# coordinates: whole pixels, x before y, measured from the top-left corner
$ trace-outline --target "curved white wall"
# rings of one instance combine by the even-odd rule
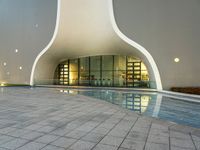
[[[113,11],[113,5],[112,0],[86,0],[88,1],[80,0],[58,0],[58,4],[57,23],[56,29],[52,40],[49,44],[38,56],[34,63],[32,71],[31,81],[31,85],[36,84],[52,84],[52,81],[55,69],[59,62],[65,59],[72,58],[82,57],[87,56],[117,54],[129,55],[133,55],[142,59],[146,64],[148,69],[151,76],[151,80],[156,81],[158,89],[162,89],[162,87],[158,70],[154,61],[150,54],[141,46],[133,41],[129,39],[123,34],[119,30],[115,22]]]

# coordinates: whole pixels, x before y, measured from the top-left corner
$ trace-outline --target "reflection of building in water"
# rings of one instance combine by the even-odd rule
[[[125,100],[124,104],[126,107],[127,108],[136,112],[142,113],[146,111],[148,105],[150,100],[151,100],[151,97],[149,96],[142,95],[144,96],[142,96],[138,94],[133,94],[130,93],[126,94],[126,102]]]

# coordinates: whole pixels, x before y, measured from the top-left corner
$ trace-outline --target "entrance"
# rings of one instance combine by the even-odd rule
[[[147,69],[143,62],[140,60],[132,56],[107,55],[103,55],[105,56],[94,56],[78,58],[74,59],[70,59],[59,64],[55,72],[55,81],[54,83],[59,85],[86,86],[94,86],[117,87],[148,87],[149,78]]]

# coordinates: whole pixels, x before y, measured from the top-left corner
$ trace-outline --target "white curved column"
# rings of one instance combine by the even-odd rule
[[[34,63],[32,70],[30,84],[33,85],[36,83],[44,84],[39,80],[53,79],[54,72],[57,65],[62,61],[69,58],[73,58],[89,56],[100,55],[133,55],[141,59],[147,66],[150,76],[151,80],[156,80],[156,85],[158,90],[162,90],[162,86],[158,69],[155,62],[152,57],[147,50],[135,42],[126,37],[119,29],[115,21],[113,9],[113,0],[58,0],[57,21],[54,34],[52,39],[45,49],[38,55]],[[49,84],[53,83],[50,80]]]

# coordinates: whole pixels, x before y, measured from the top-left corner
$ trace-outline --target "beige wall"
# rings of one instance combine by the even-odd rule
[[[130,38],[140,44],[149,51],[155,60],[158,66],[161,76],[161,78],[164,89],[167,89],[173,86],[200,86],[200,0],[114,0],[114,9],[115,13],[116,21],[121,31]],[[179,63],[175,63],[174,60],[175,57],[181,58]]]
[[[38,54],[49,42],[53,34],[54,29],[56,21],[57,4],[57,0],[0,0],[0,82],[5,81],[11,83],[21,83],[25,84],[30,82],[30,76],[33,63],[35,59]],[[19,53],[15,53],[15,49],[19,49]],[[23,70],[19,70],[19,66],[23,66]],[[4,68],[3,63],[4,62],[8,63]],[[11,73],[8,75],[7,73]]]
[[[164,89],[168,89],[173,86],[200,86],[200,67],[199,63],[200,49],[200,32],[199,28],[200,24],[200,0],[140,0],[114,0],[114,11],[117,24],[122,32],[130,38],[138,43],[148,50],[155,60],[161,75],[161,78]],[[53,35],[56,22],[57,4],[57,0],[0,0],[0,82],[5,81],[11,83],[29,83],[33,63],[38,54],[44,49],[51,39]],[[117,50],[119,54],[123,51],[118,51],[126,47],[130,50],[127,46],[123,46],[123,44],[116,45],[111,47]],[[179,57],[181,61],[178,63],[174,63],[174,58]],[[15,49],[19,49],[19,53],[14,53]],[[3,66],[3,62],[7,62],[7,66]],[[19,70],[19,66],[23,66],[23,70]],[[7,72],[11,73],[8,76]],[[119,39],[114,41],[120,41]],[[117,53],[113,51],[112,53]]]

